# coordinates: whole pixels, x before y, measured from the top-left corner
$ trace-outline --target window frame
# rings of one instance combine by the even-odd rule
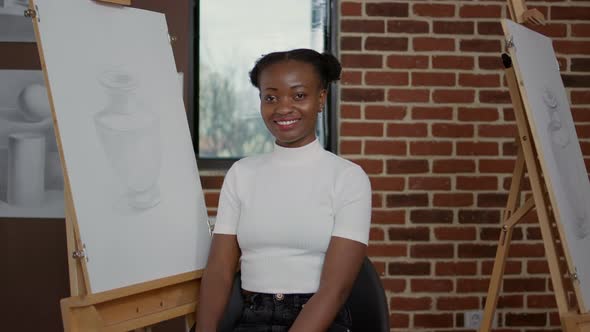
[[[189,111],[187,115],[188,122],[193,144],[193,148],[196,158],[199,170],[218,170],[229,169],[233,163],[242,158],[203,158],[199,157],[199,128],[198,99],[200,90],[199,83],[198,61],[199,51],[199,28],[200,22],[199,9],[199,0],[190,0],[189,21],[189,56],[188,99]],[[338,111],[337,113],[338,99],[338,87],[333,83],[329,89],[329,97],[327,103],[327,108],[324,112],[325,116],[324,125],[327,126],[325,136],[326,150],[336,153],[338,144],[337,137]],[[327,23],[324,30],[324,49],[338,57],[337,28],[336,30],[338,19],[337,0],[326,0],[327,4]]]

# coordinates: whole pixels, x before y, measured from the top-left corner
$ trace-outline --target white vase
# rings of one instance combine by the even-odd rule
[[[9,205],[32,207],[39,206],[44,202],[45,188],[45,151],[46,144],[44,135],[37,133],[19,133],[9,135],[8,140],[8,165],[7,194],[7,201]]]
[[[160,203],[159,176],[161,159],[160,136],[160,126],[158,117],[143,104],[138,101],[135,94],[138,84],[137,79],[130,74],[120,70],[114,70],[103,72],[98,79],[109,95],[108,105],[94,117],[98,136],[104,149],[106,156],[120,180],[125,184],[130,206],[140,209],[150,208]]]

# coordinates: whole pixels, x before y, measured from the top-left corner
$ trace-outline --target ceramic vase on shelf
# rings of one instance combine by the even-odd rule
[[[33,207],[43,205],[45,194],[45,157],[46,139],[44,135],[39,133],[25,133],[12,134],[8,136],[8,170],[7,193],[7,202],[11,205],[25,207]]]
[[[137,209],[146,209],[156,206],[160,201],[159,177],[161,158],[159,118],[137,99],[136,92],[139,81],[131,74],[122,70],[111,70],[102,73],[99,77],[99,81],[106,91],[109,97],[109,101],[106,107],[94,116],[98,136],[106,155],[116,174],[126,187],[129,205]]]

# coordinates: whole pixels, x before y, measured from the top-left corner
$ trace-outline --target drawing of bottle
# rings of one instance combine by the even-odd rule
[[[583,165],[580,167],[579,163],[571,158],[571,153],[568,153],[574,143],[572,139],[570,130],[562,120],[561,109],[558,101],[552,91],[547,88],[544,92],[543,97],[543,101],[547,108],[549,116],[549,121],[547,130],[551,141],[551,148],[556,164],[563,168],[558,170],[560,177],[562,187],[565,194],[565,198],[574,218],[575,234],[578,239],[585,239],[590,233],[590,226],[587,219],[590,217],[587,212],[588,207],[587,196],[582,190],[583,189],[584,177],[588,176]]]
[[[156,206],[160,201],[159,177],[161,158],[159,118],[137,99],[135,93],[139,83],[134,75],[122,70],[110,70],[100,74],[99,81],[109,95],[108,105],[94,117],[98,136],[101,142],[107,158],[119,178],[125,185],[130,206],[139,209],[146,209]]]

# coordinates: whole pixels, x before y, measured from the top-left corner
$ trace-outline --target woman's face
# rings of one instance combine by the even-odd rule
[[[267,66],[259,75],[259,82],[261,105],[261,114],[266,126],[275,138],[277,144],[286,147],[301,147],[315,140],[315,132],[318,113],[322,110],[326,96],[326,90],[322,89],[319,77],[312,65],[301,61],[288,60]]]

